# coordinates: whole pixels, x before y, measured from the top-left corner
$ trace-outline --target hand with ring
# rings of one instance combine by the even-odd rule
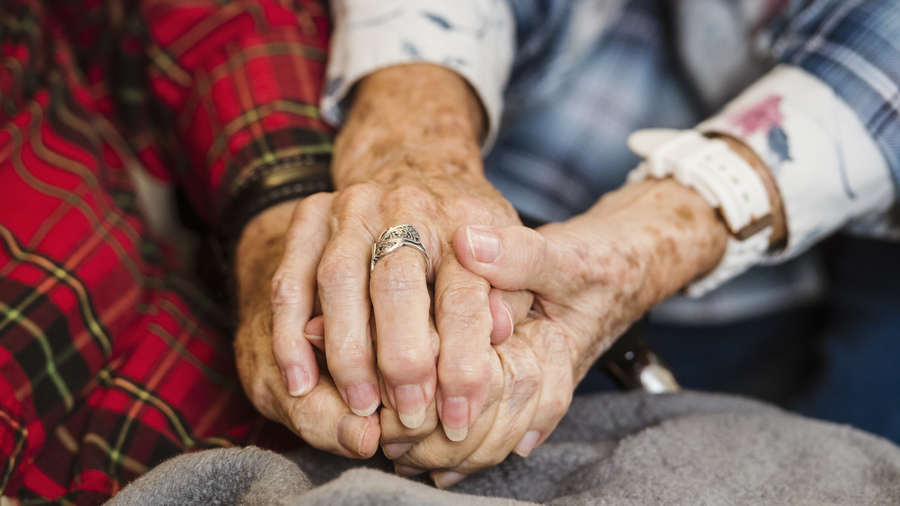
[[[448,439],[463,440],[481,412],[489,391],[491,370],[490,345],[511,336],[514,323],[525,316],[531,304],[531,293],[492,290],[488,282],[459,265],[452,247],[453,233],[462,225],[519,225],[514,209],[484,177],[478,141],[484,116],[480,104],[467,84],[452,71],[428,65],[411,65],[381,70],[360,82],[344,129],[337,139],[332,174],[337,192],[304,198],[295,208],[285,238],[284,256],[272,279],[273,355],[291,396],[303,398],[316,387],[320,374],[313,346],[320,345],[336,390],[353,414],[365,419],[383,404],[396,412],[406,430],[400,437],[413,440],[435,431],[439,420]]]
[[[493,286],[509,290],[532,290],[535,294],[534,308],[526,321],[516,326],[514,337],[491,348],[491,363],[499,372],[491,376],[491,393],[483,413],[463,443],[451,444],[438,433],[412,443],[384,446],[385,454],[393,458],[398,472],[409,475],[429,471],[438,487],[446,488],[472,473],[501,462],[511,451],[526,456],[546,439],[567,410],[574,388],[598,356],[644,312],[720,262],[729,233],[710,205],[697,193],[669,179],[630,185],[607,195],[584,215],[533,230],[523,227],[462,227],[455,236],[454,247],[462,265],[489,280]],[[382,439],[394,438],[400,424],[387,408],[381,414]]]

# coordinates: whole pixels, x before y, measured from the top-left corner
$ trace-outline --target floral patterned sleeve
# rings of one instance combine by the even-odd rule
[[[787,249],[767,261],[793,257],[841,227],[857,233],[900,239],[896,210],[897,188],[900,183],[900,74],[900,53],[893,42],[900,36],[900,4],[891,0],[848,1],[818,1],[773,23],[772,56],[783,64],[739,96],[720,114],[701,125],[701,129],[723,131],[742,139],[766,160],[774,173],[784,201],[789,237]]]
[[[489,146],[498,131],[503,104],[502,95],[509,75],[514,53],[515,25],[510,7],[504,0],[380,0],[331,0],[334,24],[326,87],[322,101],[323,117],[335,126],[342,123],[348,110],[352,88],[363,77],[382,68],[412,63],[431,63],[452,69],[466,79],[479,96],[488,115],[489,131],[485,144]]]

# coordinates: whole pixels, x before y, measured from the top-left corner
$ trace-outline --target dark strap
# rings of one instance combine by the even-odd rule
[[[221,233],[230,243],[237,241],[245,225],[259,213],[277,204],[290,200],[306,197],[315,193],[332,190],[330,172],[331,154],[318,154],[316,155],[304,155],[283,159],[255,170],[253,174],[243,182],[226,205],[220,226]]]
[[[330,174],[331,154],[316,154],[286,158],[259,168],[244,181],[240,185],[226,205],[220,222],[218,236],[208,243],[218,260],[220,276],[210,279],[215,296],[221,303],[232,306],[236,303],[235,293],[236,287],[234,276],[234,250],[243,230],[247,223],[264,210],[280,203],[309,196],[316,193],[333,190]]]

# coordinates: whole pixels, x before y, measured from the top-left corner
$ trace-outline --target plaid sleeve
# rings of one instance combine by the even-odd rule
[[[290,162],[305,155],[331,152],[332,130],[321,120],[317,105],[324,76],[329,30],[327,14],[321,3],[309,0],[260,0],[224,3],[213,0],[144,0],[141,11],[149,33],[150,85],[153,95],[160,101],[183,151],[173,170],[204,219],[215,223],[228,201],[257,169]]]
[[[830,85],[835,91],[858,115],[882,151],[892,172],[895,183],[900,185],[900,44],[900,2],[894,0],[821,0],[810,4],[794,16],[779,36],[774,47],[776,55],[780,61],[798,66]]]

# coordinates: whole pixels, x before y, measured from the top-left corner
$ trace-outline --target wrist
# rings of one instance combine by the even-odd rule
[[[610,243],[628,245],[620,254],[629,256],[628,263],[632,272],[628,279],[632,280],[630,289],[636,311],[641,314],[666,298],[680,291],[690,282],[715,268],[723,257],[730,232],[714,209],[696,192],[671,179],[645,181],[625,186],[603,198],[587,213],[605,224],[603,228]]]
[[[777,187],[767,167],[752,151],[735,139],[718,138],[693,130],[648,129],[636,132],[628,138],[629,147],[645,160],[629,174],[628,181],[632,183],[648,179],[672,179],[696,192],[713,208],[730,233],[724,256],[714,270],[692,281],[683,293],[690,297],[702,296],[762,261],[767,252],[783,242],[785,236],[784,217]],[[779,222],[773,228],[773,221]]]
[[[461,153],[460,159],[480,158],[479,140],[482,136],[485,122],[483,109],[477,96],[465,80],[453,71],[431,64],[414,64],[387,68],[374,73],[362,80],[359,84],[344,128],[338,137],[332,174],[338,189],[356,182],[377,180],[381,168],[403,162],[406,151],[418,151],[444,153]],[[451,162],[457,170],[483,172],[480,164]]]
[[[573,291],[586,290],[583,295],[575,295],[578,299],[592,302],[587,306],[578,306],[585,319],[571,318],[569,323],[576,326],[567,342],[576,380],[580,378],[612,341],[656,304],[678,292],[694,279],[713,269],[724,255],[729,233],[727,228],[707,202],[699,194],[671,179],[645,181],[628,185],[606,195],[587,212],[564,223],[543,227],[544,233],[556,228],[555,240],[571,244],[576,255],[566,259],[565,265],[572,265],[570,274],[578,287]]]

